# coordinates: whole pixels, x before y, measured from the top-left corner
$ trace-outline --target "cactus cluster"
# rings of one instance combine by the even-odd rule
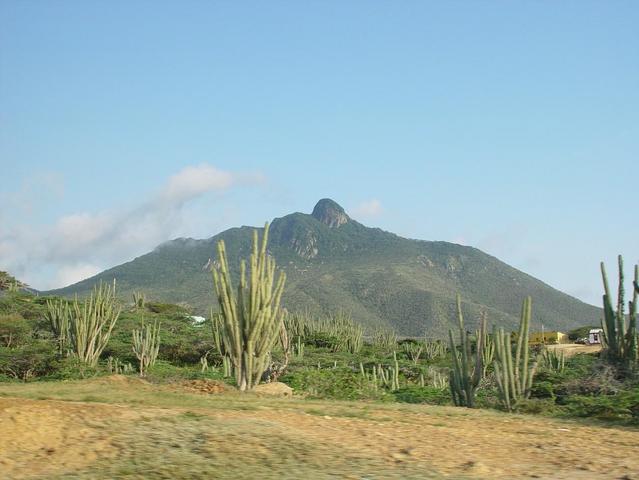
[[[434,360],[446,356],[447,351],[447,347],[445,343],[439,340],[424,340],[423,344],[423,354],[425,359],[430,360]]]
[[[133,298],[133,304],[135,308],[142,309],[145,307],[146,301],[146,296],[144,293],[140,292],[133,292],[132,296]]]
[[[208,353],[210,352],[206,352],[203,356],[200,357],[201,373],[204,373],[208,371],[209,370],[208,357]]]
[[[280,271],[277,277],[275,261],[267,252],[269,226],[267,222],[260,244],[257,231],[254,231],[252,251],[247,269],[246,261],[242,260],[240,266],[240,278],[238,287],[233,287],[224,240],[217,244],[218,262],[212,270],[215,291],[223,321],[220,332],[224,347],[232,364],[237,384],[240,391],[250,390],[258,384],[270,361],[271,352],[279,337],[282,324],[283,313],[280,304],[286,277],[285,273]]]
[[[121,310],[115,296],[116,284],[114,279],[112,286],[101,283],[94,288],[88,299],[81,303],[76,296],[70,306],[65,300],[47,300],[45,315],[57,339],[60,353],[74,355],[83,365],[96,366],[100,356],[108,342],[112,331],[119,317]]]
[[[510,333],[506,333],[503,328],[495,331],[496,357],[494,364],[500,401],[503,407],[511,411],[520,400],[529,398],[533,380],[538,363],[536,359],[530,361],[529,331],[532,312],[532,299],[528,297],[523,301],[520,323],[515,352],[513,352],[511,337]]]
[[[449,375],[445,372],[439,369],[430,366],[427,371],[427,376],[424,376],[424,374],[420,374],[420,387],[430,386],[438,389],[443,390],[449,387]]]
[[[304,342],[302,341],[302,337],[298,335],[296,339],[296,341],[293,346],[293,355],[297,358],[301,358],[304,356],[305,346]]]
[[[485,377],[487,376],[489,366],[493,363],[495,351],[495,343],[492,336],[488,334],[487,328],[483,330],[479,329],[475,331],[475,338],[478,339],[481,335],[482,339],[482,343],[483,347],[482,352],[482,376]],[[486,312],[481,312],[481,318],[480,323],[482,324],[486,323],[487,317]]]
[[[339,310],[337,313],[317,317],[312,315],[308,312],[299,312],[286,315],[285,321],[287,330],[292,338],[299,338],[302,343],[319,339],[327,342],[327,347],[334,352],[341,352],[345,351],[354,354],[359,353],[363,345],[363,338],[364,330],[362,326],[352,320],[351,316]]]
[[[446,344],[438,340],[433,341],[431,340],[422,340],[420,341],[403,341],[401,344],[403,350],[407,358],[413,361],[416,366],[419,362],[420,358],[423,358],[429,361],[446,356],[447,350]]]
[[[46,302],[46,306],[45,317],[49,323],[58,345],[58,350],[61,355],[68,355],[70,346],[69,344],[70,338],[70,324],[71,312],[69,304],[65,299],[48,299]]]
[[[404,352],[409,359],[416,365],[417,365],[422,354],[424,350],[424,344],[420,342],[415,343],[413,342],[404,342],[402,345]]]
[[[393,391],[400,389],[399,378],[399,363],[397,357],[396,352],[393,352],[393,364],[389,366],[385,366],[380,364],[373,365],[371,371],[366,371],[363,364],[360,361],[360,374],[365,381],[367,382],[376,390],[380,387]]]
[[[139,363],[139,372],[140,376],[145,376],[147,372],[148,368],[152,367],[155,363],[158,355],[160,344],[160,325],[157,321],[152,325],[148,324],[139,329],[132,330],[132,349]]]
[[[215,312],[211,308],[210,314],[211,324],[212,328],[213,340],[215,347],[220,356],[225,357],[227,353],[224,345],[223,334],[224,319],[220,313]]]
[[[377,347],[386,351],[392,351],[396,348],[398,340],[396,332],[392,328],[380,327],[374,331],[372,341],[373,345]]]
[[[223,377],[225,378],[229,378],[234,376],[234,372],[233,365],[229,356],[224,356],[222,365],[223,367]]]
[[[565,367],[565,358],[566,360],[565,352],[562,350],[544,348],[541,354],[539,363],[547,370],[559,373],[563,372]]]
[[[623,258],[619,254],[618,261],[618,291],[615,308],[613,305],[613,299],[609,286],[604,263],[601,263],[601,271],[604,288],[603,302],[604,308],[604,317],[602,321],[604,352],[605,357],[611,362],[616,364],[629,373],[635,371],[639,360],[638,353],[637,320],[637,302],[639,294],[639,265],[634,265],[633,298],[628,304],[628,315],[626,324]]]
[[[133,371],[133,367],[130,362],[125,363],[121,362],[118,358],[116,358],[109,356],[107,360],[107,369],[109,373],[118,375],[132,373]]]
[[[476,392],[483,376],[484,342],[486,335],[486,317],[482,315],[474,359],[471,350],[471,340],[469,332],[465,328],[460,295],[457,295],[457,310],[459,337],[459,352],[457,348],[453,334],[453,329],[449,330],[450,349],[452,353],[453,365],[449,381],[453,400],[456,406],[474,407]]]
[[[82,363],[92,366],[96,366],[102,352],[107,344],[113,329],[119,317],[121,309],[116,300],[116,283],[114,279],[112,286],[101,283],[95,287],[89,298],[81,304],[76,297],[71,308],[70,324],[70,344],[74,353]]]

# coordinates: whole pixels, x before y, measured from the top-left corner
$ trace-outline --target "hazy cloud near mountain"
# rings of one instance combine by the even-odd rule
[[[120,210],[93,212],[79,212],[61,217],[52,225],[42,228],[20,225],[7,232],[0,232],[0,269],[5,269],[41,289],[61,287],[88,277],[108,267],[148,251],[160,243],[176,236],[182,231],[187,204],[206,194],[222,194],[234,188],[262,183],[265,178],[260,174],[248,174],[220,170],[208,164],[187,167],[168,178],[161,189],[136,205]]]
[[[175,204],[182,203],[209,191],[220,191],[229,188],[236,180],[233,174],[229,172],[219,170],[212,166],[205,164],[197,166],[188,166],[176,174],[169,178],[159,197],[170,204]]]
[[[349,214],[355,218],[367,218],[374,217],[378,216],[382,214],[384,210],[380,201],[376,199],[370,199],[360,203],[354,208],[350,209]]]

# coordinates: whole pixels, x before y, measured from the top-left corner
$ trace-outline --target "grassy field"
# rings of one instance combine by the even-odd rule
[[[114,376],[81,381],[0,384],[0,469],[5,479],[183,478],[310,478],[314,479],[451,478],[469,479],[514,478],[583,479],[589,478],[631,479],[639,469],[636,453],[639,431],[634,429],[462,408],[417,405],[268,398],[231,391],[215,394],[194,393],[188,383],[151,384],[132,377]]]

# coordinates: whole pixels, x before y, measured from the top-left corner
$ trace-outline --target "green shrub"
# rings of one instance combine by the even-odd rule
[[[149,311],[154,313],[166,315],[179,315],[183,317],[191,315],[190,309],[184,307],[180,305],[166,303],[152,302],[147,302],[146,307]]]
[[[13,347],[17,347],[25,344],[31,336],[31,327],[21,314],[12,313],[14,314],[0,314],[0,346],[9,348]]]
[[[370,399],[380,398],[385,395],[383,391],[375,391],[372,386],[363,380],[360,375],[347,368],[328,368],[324,369],[306,368],[285,374],[280,380],[293,388],[298,393],[304,392],[315,398],[327,398],[345,400]]]
[[[530,399],[524,399],[517,404],[516,411],[518,413],[541,415],[552,415],[557,413],[558,409],[553,400],[549,398],[532,398]]]
[[[189,318],[180,314],[159,314],[135,311],[129,311],[122,314],[120,319],[114,330],[109,343],[103,353],[102,358],[115,357],[126,363],[137,364],[137,360],[132,350],[132,330],[140,328],[142,324],[157,321],[162,324],[162,340],[160,346],[158,358],[175,364],[184,365],[199,364],[199,359],[207,351],[213,348],[210,323],[196,324]]]
[[[46,376],[46,380],[75,380],[93,377],[105,372],[96,367],[89,366],[81,362],[76,357],[70,356],[58,360],[54,369],[49,372]]]
[[[38,377],[46,376],[56,371],[59,366],[59,362],[56,353],[56,347],[54,343],[46,340],[37,340],[28,344],[15,348],[0,347],[0,374],[8,376],[25,381]]]
[[[531,398],[544,399],[549,398],[554,401],[555,397],[555,383],[545,380],[540,381],[535,381],[532,386],[531,391]]]
[[[626,404],[629,411],[632,417],[633,421],[639,422],[639,388],[636,388],[630,391],[624,392],[620,395],[623,400]]]
[[[573,377],[563,380],[560,384],[555,387],[555,392],[560,403],[564,403],[570,397],[576,395],[613,395],[619,392],[622,388],[622,384],[617,378],[617,371],[613,366],[603,363],[598,363],[593,365],[592,369],[586,375],[582,375],[578,377]]]
[[[637,408],[637,403],[633,403],[632,398],[626,395],[603,395],[591,396],[575,395],[566,399],[566,404],[565,409],[571,415],[581,417],[592,417],[607,420],[629,419],[633,417],[633,408]]]
[[[406,403],[421,403],[437,405],[447,405],[451,404],[451,397],[448,389],[440,389],[428,386],[422,387],[415,385],[409,385],[393,392],[393,395],[396,401]]]
[[[324,332],[313,332],[303,339],[305,344],[317,348],[323,348],[328,349],[332,351],[336,349],[339,343],[338,339],[336,337]]]
[[[184,378],[184,374],[186,369],[182,367],[174,365],[169,362],[161,360],[158,360],[153,367],[150,368],[148,372],[148,378],[158,380],[169,380],[173,379]]]

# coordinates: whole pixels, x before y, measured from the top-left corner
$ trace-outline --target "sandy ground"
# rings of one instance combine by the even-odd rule
[[[547,348],[551,350],[559,350],[564,351],[566,356],[572,356],[576,354],[583,353],[588,353],[592,354],[597,353],[601,351],[602,347],[601,345],[595,345],[573,344],[559,344],[555,345],[548,345]]]
[[[80,382],[67,384],[65,389],[51,393],[55,396],[82,397],[92,390],[91,402],[25,398],[41,395],[41,390],[25,389],[21,399],[19,386],[6,391],[0,386],[0,479],[48,478],[467,478],[488,479],[529,478],[558,479],[639,479],[639,430],[616,428],[528,416],[446,407],[267,399],[226,393],[214,394],[180,393],[168,388],[119,382],[92,386],[91,390]],[[129,404],[99,403],[99,389],[109,388],[105,400],[121,399]]]

